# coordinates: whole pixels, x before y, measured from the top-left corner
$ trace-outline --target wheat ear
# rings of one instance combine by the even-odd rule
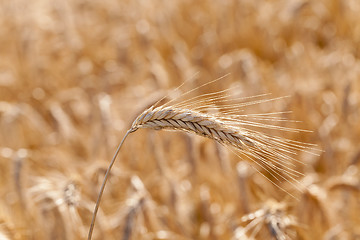
[[[218,118],[212,115],[186,109],[167,107],[159,107],[155,108],[151,107],[140,115],[134,122],[130,131],[134,131],[140,128],[149,128],[157,130],[165,129],[180,130],[194,133],[198,135],[212,139],[222,144],[225,144],[243,150],[247,147],[253,147],[257,144],[244,134],[243,135],[240,129],[225,123]]]
[[[201,111],[196,111],[192,104],[174,104],[170,106],[167,104],[157,107],[151,106],[136,118],[131,127],[127,132],[119,145],[115,154],[106,172],[97,200],[87,240],[91,239],[97,213],[101,199],[109,174],[122,145],[129,134],[141,128],[148,128],[158,130],[165,129],[186,131],[215,140],[221,144],[230,147],[236,151],[252,160],[256,164],[267,171],[273,177],[278,180],[289,178],[296,181],[295,177],[301,174],[289,166],[294,159],[288,154],[294,154],[295,150],[306,151],[310,147],[306,144],[278,137],[274,137],[252,130],[243,128],[243,126],[252,126],[270,128],[275,128],[281,130],[297,131],[297,129],[289,129],[272,125],[258,124],[247,121],[241,120],[244,116],[240,115],[233,115],[233,108],[241,105],[233,105],[229,107],[227,113],[222,114],[216,113],[212,114]],[[286,192],[285,190],[269,179],[275,185]],[[262,116],[265,120],[265,116],[259,115],[258,117]],[[216,99],[221,99],[221,96]]]

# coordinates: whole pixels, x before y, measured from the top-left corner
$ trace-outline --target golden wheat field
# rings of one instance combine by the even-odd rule
[[[290,121],[275,121],[276,126],[311,130],[311,132],[288,132],[266,126],[258,131],[317,146],[316,155],[304,151],[295,151],[294,159],[288,159],[293,169],[302,174],[295,179],[276,179],[274,175],[260,168],[213,140],[181,131],[159,131],[141,128],[127,137],[109,177],[100,206],[92,239],[208,239],[212,240],[273,239],[335,240],[360,239],[360,0],[273,0],[198,0],[152,0],[102,0],[1,0],[0,8],[0,240],[86,239],[98,193],[108,166],[119,142],[139,114],[185,81],[185,88],[194,90],[194,96],[236,87],[238,96],[244,100],[244,113],[256,120],[277,120],[270,113],[276,113]],[[262,99],[284,98],[252,104],[259,98],[250,96],[258,96]],[[218,78],[216,82],[203,88],[195,88]],[[280,164],[276,171],[283,172],[287,169]]]

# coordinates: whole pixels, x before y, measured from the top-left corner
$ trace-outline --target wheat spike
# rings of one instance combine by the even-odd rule
[[[204,94],[176,103],[172,100],[162,105],[156,107],[160,101],[144,111],[136,118],[131,127],[126,133],[119,146],[107,170],[99,193],[90,228],[88,238],[90,240],[92,233],[100,201],[111,169],[123,143],[129,134],[141,128],[148,128],[158,130],[166,129],[169,130],[178,130],[193,133],[216,141],[223,145],[231,148],[239,157],[244,156],[263,169],[277,181],[281,182],[282,180],[289,181],[289,179],[297,182],[296,178],[302,174],[293,169],[293,165],[292,161],[297,160],[290,156],[298,151],[308,152],[312,150],[311,145],[279,137],[267,135],[264,133],[253,130],[249,127],[273,129],[285,131],[301,131],[298,129],[288,128],[270,124],[261,123],[261,121],[284,121],[284,119],[272,116],[277,113],[246,115],[241,115],[237,114],[239,107],[262,103],[276,100],[279,98],[269,99],[263,99],[242,103],[234,103],[229,100],[225,90],[213,93]],[[268,179],[275,185],[284,191],[289,193],[272,180]],[[182,97],[195,90],[194,89],[182,95]],[[213,103],[221,104],[215,107]],[[260,95],[251,98],[261,97],[264,95]],[[258,122],[250,121],[251,119],[259,121]],[[207,111],[216,110],[212,113]]]
[[[131,128],[131,132],[135,131],[139,128],[149,128],[157,130],[166,129],[180,130],[194,133],[207,138],[213,139],[223,144],[229,145],[242,150],[247,147],[253,147],[257,144],[245,135],[238,127],[227,124],[215,116],[194,111],[187,109],[181,109],[169,107],[159,107],[155,108],[151,107],[140,115],[134,122]]]

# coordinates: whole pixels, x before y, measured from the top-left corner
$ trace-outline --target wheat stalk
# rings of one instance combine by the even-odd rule
[[[164,129],[185,131],[215,140],[215,141],[230,148],[237,153],[248,158],[254,163],[267,171],[268,174],[278,181],[290,179],[296,181],[296,177],[302,174],[293,169],[292,161],[296,160],[289,155],[294,154],[299,150],[306,152],[310,149],[310,144],[302,143],[279,137],[270,136],[246,127],[250,126],[261,128],[275,129],[287,131],[302,131],[298,129],[288,128],[251,121],[246,120],[252,118],[261,121],[284,121],[284,119],[271,116],[275,113],[264,114],[244,115],[235,114],[239,107],[270,101],[273,101],[277,99],[256,100],[256,101],[237,104],[233,103],[225,104],[229,101],[223,90],[215,93],[205,94],[191,98],[176,104],[171,101],[161,106],[155,107],[160,101],[144,111],[136,118],[131,127],[126,133],[119,146],[107,170],[98,196],[87,240],[91,239],[93,229],[99,205],[110,171],[121,148],[127,136],[132,133],[141,128],[148,128],[156,130],[160,130]],[[210,114],[209,110],[220,110],[212,105],[215,102],[221,105],[221,111],[216,111]],[[272,180],[268,179],[275,185],[284,191],[287,192]]]

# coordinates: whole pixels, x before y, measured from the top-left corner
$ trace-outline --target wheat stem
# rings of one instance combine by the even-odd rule
[[[131,129],[126,132],[126,133],[118,147],[107,170],[102,184],[94,210],[92,219],[91,224],[88,235],[88,240],[91,240],[96,218],[100,203],[105,187],[107,181],[109,176],[110,171],[112,167],[115,162],[117,156],[127,136],[132,132],[136,130],[132,129]]]

